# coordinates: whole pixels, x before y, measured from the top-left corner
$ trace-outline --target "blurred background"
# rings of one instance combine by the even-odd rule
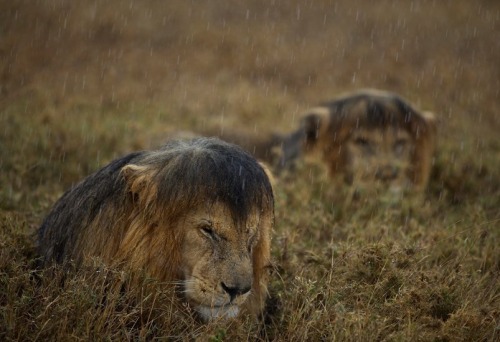
[[[171,131],[211,128],[243,130],[250,133],[287,132],[295,128],[302,111],[345,92],[362,88],[379,88],[399,93],[420,109],[433,111],[439,119],[440,146],[454,164],[457,155],[478,161],[482,171],[488,159],[498,159],[500,151],[498,136],[500,120],[497,108],[500,86],[499,5],[494,1],[377,1],[228,1],[217,3],[202,1],[45,1],[0,1],[0,124],[5,128],[1,134],[4,174],[9,171],[20,187],[27,182],[46,183],[49,177],[58,177],[67,185],[110,158],[128,151],[159,145]],[[79,162],[72,171],[60,173],[62,160]],[[15,193],[18,186],[3,183]],[[22,154],[34,152],[34,160]]]
[[[283,339],[313,338],[297,328],[303,315],[317,325],[312,336],[359,337],[345,333],[365,331],[366,337],[409,338],[425,333],[429,339],[453,340],[455,330],[473,340],[498,337],[498,302],[500,191],[500,115],[498,110],[500,85],[500,2],[493,0],[380,0],[216,1],[104,0],[82,1],[58,0],[0,0],[0,221],[2,229],[0,264],[4,273],[17,275],[11,260],[26,265],[33,256],[31,236],[47,211],[67,187],[120,155],[135,150],[155,147],[177,131],[236,130],[262,137],[273,131],[283,133],[293,131],[303,111],[340,94],[362,88],[377,88],[396,92],[420,109],[434,112],[438,120],[438,145],[426,203],[416,215],[414,208],[387,212],[376,206],[347,212],[323,199],[321,186],[311,188],[308,169],[276,184],[276,228],[273,252],[282,281],[271,287],[278,297],[276,323]],[[319,295],[330,304],[319,314],[309,312]],[[387,273],[384,265],[401,256],[404,266]],[[376,289],[383,285],[396,293],[397,297],[377,297]],[[379,265],[375,278],[366,275],[366,265]],[[405,310],[415,310],[415,315],[404,316]],[[333,292],[321,292],[330,283]],[[338,330],[330,330],[334,321]]]

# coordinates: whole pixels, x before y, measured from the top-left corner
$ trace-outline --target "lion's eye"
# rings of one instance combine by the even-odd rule
[[[359,136],[354,139],[354,143],[360,150],[363,154],[367,155],[371,155],[375,154],[376,150],[376,146],[373,141],[369,140],[368,138],[361,136]]]
[[[407,145],[407,140],[403,139],[397,139],[394,144],[394,150],[396,154],[401,154]]]
[[[397,139],[395,143],[395,146],[402,146],[406,145],[407,141],[406,139]]]
[[[214,231],[211,225],[207,224],[205,224],[200,227],[200,231],[203,232],[201,233],[211,239],[215,240],[217,239],[217,235]]]
[[[369,144],[369,143],[368,139],[367,139],[363,137],[357,137],[354,141],[356,145],[363,146],[368,146]]]

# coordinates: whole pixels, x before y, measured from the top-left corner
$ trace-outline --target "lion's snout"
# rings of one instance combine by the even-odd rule
[[[393,165],[385,165],[378,167],[375,173],[375,177],[380,180],[383,181],[390,181],[395,180],[398,176],[399,172],[399,168]]]
[[[230,302],[233,302],[236,297],[243,295],[247,293],[251,290],[251,282],[239,283],[226,285],[224,282],[221,282],[221,286],[224,291],[230,296]]]
[[[245,295],[249,293],[252,287],[253,281],[253,267],[250,258],[244,257],[240,262],[232,263],[225,265],[226,270],[225,275],[221,280],[220,285],[221,289],[228,295],[231,303],[237,302],[241,301],[241,296],[246,297]],[[234,256],[230,259],[234,261],[238,257]]]

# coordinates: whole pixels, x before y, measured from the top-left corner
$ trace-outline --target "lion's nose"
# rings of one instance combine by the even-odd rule
[[[389,181],[394,180],[397,176],[399,171],[397,167],[389,165],[385,165],[377,169],[375,174],[377,178],[383,181]]]
[[[250,291],[251,290],[251,286],[243,284],[231,285],[227,285],[223,282],[221,282],[221,285],[224,290],[228,293],[230,297],[230,301],[232,302],[237,296],[242,295]]]

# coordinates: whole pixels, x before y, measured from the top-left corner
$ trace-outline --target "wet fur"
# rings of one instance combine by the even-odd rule
[[[349,156],[347,150],[343,146],[355,131],[361,128],[382,130],[390,128],[401,129],[409,133],[415,146],[411,158],[411,166],[408,172],[408,177],[416,190],[424,189],[428,183],[435,146],[436,132],[435,119],[432,113],[418,111],[411,105],[397,94],[375,90],[365,90],[343,96],[333,101],[325,103],[311,110],[304,116],[299,129],[284,140],[283,147],[283,155],[280,160],[280,165],[287,165],[302,153],[319,152],[329,169],[331,177],[346,172],[346,167]]]
[[[318,155],[322,161],[327,167],[331,178],[336,179],[340,176],[348,182],[352,180],[348,167],[350,156],[346,145],[353,133],[362,129],[374,130],[372,129],[384,130],[390,128],[396,128],[408,132],[414,146],[411,156],[410,167],[406,171],[406,175],[411,184],[412,189],[418,191],[426,188],[431,170],[436,138],[436,127],[435,118],[432,113],[419,111],[397,94],[378,90],[369,89],[343,95],[332,101],[323,103],[305,113],[297,130],[285,135],[273,135],[265,139],[252,138],[241,134],[222,133],[216,135],[225,140],[239,144],[259,158],[274,166],[276,172],[292,167],[296,161],[310,155]]]
[[[68,191],[59,199],[39,229],[39,251],[46,265],[52,262],[63,263],[70,261],[80,265],[96,257],[109,264],[136,270],[143,270],[160,281],[173,282],[183,280],[182,265],[183,256],[182,245],[186,233],[179,228],[178,221],[192,208],[198,206],[209,206],[222,202],[236,229],[242,229],[243,224],[255,210],[271,220],[259,226],[261,236],[252,253],[253,279],[252,298],[247,305],[250,311],[257,312],[262,309],[266,291],[266,277],[270,254],[270,233],[274,211],[272,188],[265,172],[252,156],[238,147],[215,139],[201,138],[187,141],[171,141],[158,150],[133,153],[116,160],[88,177]]]

